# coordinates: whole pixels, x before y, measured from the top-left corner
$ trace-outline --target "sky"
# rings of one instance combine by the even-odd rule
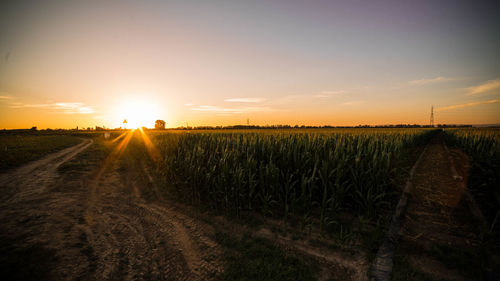
[[[292,125],[429,124],[431,106],[434,106],[435,122],[443,124],[500,124],[500,19],[495,1],[295,1],[273,0],[251,1],[162,1],[156,0],[122,1],[21,1],[2,1],[0,9],[0,128],[64,128],[104,126],[110,128],[120,127],[125,118],[130,126],[152,127],[156,119],[166,120],[167,127],[232,125],[249,123],[255,125],[287,124]]]

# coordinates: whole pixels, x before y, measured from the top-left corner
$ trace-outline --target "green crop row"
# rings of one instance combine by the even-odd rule
[[[346,211],[354,215],[375,216],[380,210],[388,205],[391,197],[396,191],[391,180],[395,173],[400,172],[396,162],[407,147],[425,144],[432,135],[433,130],[423,129],[350,129],[352,130],[308,131],[297,133],[290,131],[259,132],[251,131],[180,133],[170,133],[158,135],[154,138],[154,144],[163,157],[158,170],[165,183],[168,193],[183,201],[210,208],[219,213],[235,215],[241,218],[253,212],[285,219],[291,216],[302,218],[302,227],[310,224],[312,220],[318,221],[321,229],[341,213]]]
[[[500,128],[463,128],[461,129],[447,129],[445,135],[448,143],[458,147],[465,151],[470,158],[470,168],[468,172],[467,185],[472,192],[480,208],[483,212],[488,222],[490,231],[498,233],[500,230],[500,166]]]

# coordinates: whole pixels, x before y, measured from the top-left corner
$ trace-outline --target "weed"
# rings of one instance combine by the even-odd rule
[[[221,275],[217,276],[216,280],[316,280],[318,271],[316,267],[305,263],[300,257],[284,252],[265,239],[255,238],[245,235],[240,239],[231,238],[230,236],[219,232],[216,235],[216,239],[223,247],[225,251],[224,257],[226,257],[227,265],[225,270]]]

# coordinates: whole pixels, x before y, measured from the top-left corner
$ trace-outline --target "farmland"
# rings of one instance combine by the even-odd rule
[[[143,130],[113,131],[107,140],[98,132],[79,132],[53,137],[52,143],[59,143],[50,151],[60,150],[57,163],[47,163],[36,175],[8,173],[0,179],[4,194],[3,213],[0,220],[10,230],[2,234],[9,245],[1,245],[8,253],[21,253],[20,260],[44,259],[52,262],[46,271],[40,273],[51,277],[78,276],[83,279],[128,279],[138,275],[143,279],[160,279],[164,276],[201,280],[209,279],[228,280],[246,276],[253,280],[266,280],[270,278],[312,280],[322,276],[347,280],[366,280],[370,267],[383,240],[411,169],[418,157],[423,159],[412,180],[415,187],[409,201],[407,220],[401,229],[402,240],[395,254],[394,280],[434,280],[441,277],[425,271],[415,262],[421,252],[461,276],[480,276],[494,265],[477,250],[496,241],[498,210],[497,200],[499,129],[450,129],[442,130],[427,128],[352,128],[346,129],[177,130]],[[459,217],[472,217],[461,202],[458,183],[450,174],[445,146],[449,146],[459,174],[463,176],[487,222],[488,234],[481,236],[471,220],[463,221]],[[27,146],[43,154],[47,136],[18,136],[37,144]],[[439,236],[445,232],[453,233],[455,252],[439,243],[450,236]],[[66,152],[61,149],[70,145],[68,140],[80,142],[84,138],[84,143]],[[46,233],[33,221],[40,221],[59,237]],[[459,222],[444,226],[441,222],[444,218]],[[443,190],[458,195],[452,198],[442,194]],[[470,171],[464,160],[470,154]],[[71,257],[56,262],[54,256]],[[420,245],[433,241],[429,249]],[[22,237],[33,237],[30,243]],[[497,251],[491,246],[491,256]],[[467,231],[467,239],[460,237]]]
[[[299,218],[302,230],[315,221],[322,231],[333,225],[342,213],[346,212],[356,216],[377,217],[384,208],[390,207],[391,198],[397,190],[392,181],[394,175],[404,172],[396,165],[407,148],[425,144],[432,135],[432,131],[419,129],[383,130],[373,130],[339,130],[295,133],[290,131],[278,132],[197,132],[189,134],[163,134],[156,137],[154,143],[163,158],[158,167],[160,175],[165,181],[165,187],[168,192],[187,203],[206,207],[218,213],[239,217],[245,217],[255,212],[287,221]]]
[[[480,207],[485,217],[488,229],[492,232],[498,234],[500,230],[500,223],[498,223],[500,212],[500,191],[499,187],[500,179],[500,129],[451,129],[446,131],[447,135],[447,140],[450,145],[461,149],[470,156],[470,170],[468,173],[467,185],[477,199],[481,202]]]
[[[18,166],[29,161],[35,160],[43,156],[61,149],[67,147],[74,145],[80,142],[78,138],[66,135],[50,135],[28,134],[0,134],[0,170],[2,170]]]

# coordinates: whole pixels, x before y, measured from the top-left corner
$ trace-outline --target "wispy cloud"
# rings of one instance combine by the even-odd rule
[[[83,103],[77,102],[64,102],[52,103],[32,104],[28,104],[16,102],[15,103],[11,103],[10,108],[43,108],[51,110],[55,113],[72,114],[91,114],[96,112],[92,107],[84,105]]]
[[[60,110],[62,110],[62,113],[69,114],[90,114],[95,113],[95,111],[92,107],[88,106],[86,106],[82,103],[58,103],[54,104],[56,105],[55,109]]]
[[[408,83],[411,85],[420,86],[425,85],[432,84],[449,81],[454,80],[453,78],[439,76],[439,77],[423,79],[409,81]]]
[[[10,108],[45,108],[46,108],[53,104],[27,104],[16,102],[12,103],[11,102]]]
[[[224,107],[208,105],[198,105],[200,106],[193,107],[192,110],[195,111],[208,112],[220,114],[240,114],[245,113],[262,112],[266,112],[273,111],[275,110],[269,107]]]
[[[0,100],[10,100],[14,98],[12,96],[4,95],[0,95]]]
[[[313,96],[315,98],[320,98],[320,99],[324,98],[328,98],[334,96],[340,95],[346,93],[346,91],[340,90],[338,91],[323,91]]]
[[[366,102],[366,100],[354,100],[352,101],[348,101],[341,104],[345,105],[357,105],[362,104]]]
[[[462,108],[471,107],[486,104],[491,104],[500,103],[500,100],[496,99],[493,100],[485,101],[474,102],[456,105],[449,106],[440,108],[437,108],[436,111],[445,111],[457,109]]]
[[[489,80],[479,85],[467,88],[468,92],[469,91],[468,95],[476,95],[484,93],[496,91],[496,92],[500,92],[500,78],[498,78],[493,80]]]
[[[226,99],[223,101],[227,102],[244,103],[259,103],[265,101],[265,99],[263,98],[229,98],[231,99]]]

